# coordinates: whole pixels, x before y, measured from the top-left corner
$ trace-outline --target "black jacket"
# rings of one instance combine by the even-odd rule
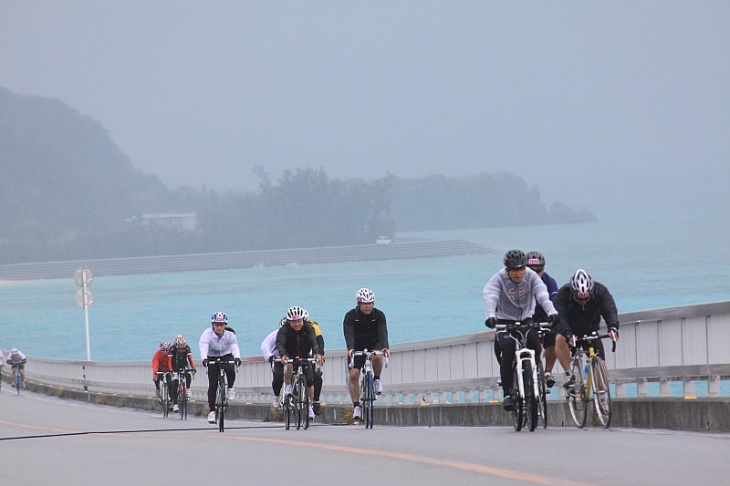
[[[366,349],[371,350],[380,350],[385,348],[389,348],[387,324],[385,314],[374,307],[372,311],[369,315],[362,314],[358,308],[354,308],[345,315],[343,322],[343,328],[346,345],[348,350],[353,349],[359,351]]]
[[[606,286],[598,282],[594,282],[594,288],[592,297],[583,307],[572,298],[571,284],[567,283],[561,287],[553,303],[559,315],[559,319],[556,330],[567,337],[574,335],[581,337],[599,329],[602,316],[608,328],[619,328],[618,313],[614,299]]]
[[[312,355],[321,354],[316,338],[314,329],[308,321],[304,321],[301,331],[295,331],[288,323],[284,323],[280,328],[277,334],[276,344],[281,356],[306,358]]]

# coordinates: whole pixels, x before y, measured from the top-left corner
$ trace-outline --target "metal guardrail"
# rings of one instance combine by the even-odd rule
[[[617,397],[626,397],[627,385],[636,385],[636,397],[647,397],[649,383],[659,382],[659,397],[671,397],[670,383],[682,382],[684,396],[694,395],[694,381],[707,381],[709,397],[720,396],[720,381],[730,378],[730,301],[718,303],[675,307],[624,314],[620,316],[621,337],[615,354],[607,352],[609,372]],[[497,385],[499,370],[493,351],[494,333],[490,331],[454,337],[402,344],[393,347],[389,367],[383,374],[386,403],[399,404],[486,402],[501,398],[501,391]],[[74,388],[97,392],[144,395],[153,393],[151,365],[148,361],[108,362],[90,362],[29,357],[26,367],[26,379],[63,388]],[[244,359],[236,383],[239,399],[253,403],[269,403],[271,394],[271,366],[260,357]],[[328,351],[324,372],[323,400],[333,403],[349,403],[345,350]],[[194,397],[204,399],[208,383],[201,369],[191,388]],[[559,365],[555,365],[554,376],[561,376]]]

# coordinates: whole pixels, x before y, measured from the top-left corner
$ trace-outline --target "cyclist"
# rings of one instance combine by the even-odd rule
[[[215,409],[216,393],[221,365],[223,367],[227,376],[228,396],[229,401],[235,399],[234,385],[236,376],[235,367],[231,364],[209,364],[209,359],[220,359],[224,361],[235,361],[235,366],[241,366],[240,351],[235,332],[227,328],[228,318],[224,312],[216,312],[211,317],[211,327],[204,330],[199,341],[199,346],[202,365],[208,369],[208,403],[210,411],[206,418],[210,424],[216,424]]]
[[[192,374],[196,373],[195,365],[191,349],[188,345],[183,335],[177,335],[170,350],[170,361],[173,372],[184,374],[186,382],[187,396],[190,397],[190,389],[192,378]],[[173,406],[173,412],[179,411],[178,402],[178,388],[179,384],[174,373],[171,387],[170,387]],[[183,371],[190,368],[190,371]]]
[[[314,368],[314,397],[313,408],[315,415],[321,415],[321,410],[320,397],[323,384],[323,368],[320,366]],[[322,358],[322,362],[324,362],[325,348],[325,342],[319,324],[315,321],[309,318],[310,317],[305,309],[305,318],[311,325],[313,327]]]
[[[386,357],[390,356],[388,337],[387,323],[385,314],[380,310],[374,307],[375,296],[373,291],[367,288],[360,288],[356,294],[356,306],[345,314],[343,322],[343,328],[348,357],[352,358],[355,351],[362,351],[366,349],[370,351],[381,351]],[[353,418],[356,422],[362,419],[362,410],[359,398],[359,381],[361,370],[365,363],[365,356],[355,356],[352,368],[349,372],[349,389],[353,405]],[[373,385],[376,393],[381,394],[383,390],[380,378],[383,365],[382,355],[375,355],[372,360],[374,379]]]
[[[619,341],[619,324],[617,307],[613,297],[607,287],[601,283],[593,280],[589,274],[583,269],[578,269],[571,278],[570,282],[561,287],[555,300],[555,306],[558,310],[560,317],[557,325],[556,346],[557,359],[565,371],[564,387],[569,388],[574,385],[575,379],[570,370],[570,348],[576,345],[576,336],[580,337],[599,331],[601,317],[606,322],[612,341]],[[601,340],[594,340],[592,344],[597,354],[605,359],[605,353]]]
[[[281,360],[281,356],[276,345],[276,338],[280,328],[285,324],[287,318],[282,318],[279,324],[279,327],[268,334],[261,344],[261,349],[264,359],[271,363],[273,377],[272,380],[272,387],[274,394],[272,401],[272,407],[279,407],[279,397],[284,380],[284,369]]]
[[[554,301],[559,289],[557,281],[545,271],[545,258],[540,252],[534,251],[526,253],[527,263],[527,267],[531,269],[538,274],[547,288],[551,301]],[[556,360],[555,343],[555,330],[551,329],[543,333],[542,345],[545,351],[545,379],[547,387],[551,388],[555,383],[552,372]],[[541,306],[536,306],[533,318],[534,322],[547,322],[547,315]]]
[[[312,356],[321,364],[322,358],[313,327],[303,318],[308,315],[305,310],[298,306],[291,306],[286,313],[286,321],[279,329],[276,340],[278,351],[281,356],[280,360],[284,368],[285,392],[288,395],[292,393],[292,378],[294,370],[292,358],[297,357],[304,358]],[[308,413],[311,419],[316,416],[313,409],[314,391],[314,380],[312,362],[306,361],[300,364],[306,379],[307,391],[310,402]]]
[[[12,348],[6,360],[7,364],[11,365],[12,369],[12,387],[15,387],[16,374],[19,370],[20,374],[23,385],[25,381],[24,370],[25,364],[27,363],[27,359],[25,355],[17,348]]]
[[[510,250],[503,257],[504,268],[492,276],[483,289],[483,296],[486,303],[486,326],[493,329],[498,323],[531,322],[537,301],[548,314],[548,320],[554,323],[557,319],[557,312],[550,300],[547,288],[538,275],[526,267],[527,259],[525,253],[519,250]],[[516,343],[506,332],[498,332],[497,337],[502,354],[500,361],[500,374],[504,397],[503,408],[507,411],[513,410],[513,402],[511,396]],[[527,335],[527,345],[539,356],[541,352],[541,346],[537,329],[530,329]]]
[[[157,398],[162,402],[158,372],[172,371],[170,370],[172,369],[169,355],[170,345],[168,341],[161,341],[159,348],[154,354],[152,360],[153,380],[155,385]],[[171,378],[169,374],[165,375],[165,379],[168,386],[168,394],[172,400],[171,387]]]

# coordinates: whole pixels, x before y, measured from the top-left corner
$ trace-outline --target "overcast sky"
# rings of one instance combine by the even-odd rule
[[[187,185],[225,190],[256,189],[258,181],[251,168],[261,163],[276,180],[286,168],[321,167],[333,178],[378,178],[390,173],[405,177],[435,174],[457,175],[509,171],[538,186],[546,204],[559,200],[572,207],[592,209],[600,219],[632,214],[673,214],[676,210],[730,211],[730,1],[403,1],[87,0],[0,0],[0,85],[18,94],[53,97],[101,123],[138,170],[157,175],[170,187]]]

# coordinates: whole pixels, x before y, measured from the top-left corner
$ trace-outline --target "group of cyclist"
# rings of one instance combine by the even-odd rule
[[[3,362],[3,354],[0,349],[0,370],[4,363],[10,365],[12,370],[11,383],[13,387],[15,387],[17,373],[20,373],[21,383],[24,383],[25,379],[25,373],[24,369],[27,362],[27,358],[25,354],[17,348],[13,347],[9,352],[7,359]]]
[[[614,300],[606,286],[593,280],[585,270],[579,268],[567,283],[558,289],[556,281],[545,272],[545,257],[538,252],[525,253],[520,250],[510,250],[503,257],[504,268],[492,276],[483,289],[483,296],[486,303],[485,326],[493,329],[499,324],[520,322],[524,324],[547,322],[552,323],[552,329],[541,333],[536,325],[527,332],[527,344],[539,357],[545,348],[545,380],[548,387],[554,386],[555,380],[552,375],[552,369],[557,359],[566,373],[563,382],[565,388],[573,387],[575,380],[570,370],[570,348],[576,346],[576,339],[598,331],[601,318],[606,322],[611,339],[615,341],[619,339],[618,311]],[[516,343],[510,331],[498,331],[495,340],[495,355],[500,365],[500,375],[504,398],[502,403],[505,410],[511,411],[514,406],[511,396]],[[593,344],[597,354],[605,359],[604,347],[598,339]]]
[[[152,357],[153,380],[155,385],[157,398],[162,402],[162,398],[160,387],[160,379],[163,379],[167,385],[168,396],[174,412],[179,411],[178,400],[178,381],[182,376],[186,381],[186,388],[188,396],[190,396],[190,388],[192,377],[196,372],[195,363],[191,349],[183,335],[177,335],[171,344],[167,341],[162,341],[159,348]]]
[[[494,329],[498,324],[550,322],[552,329],[541,332],[536,325],[527,334],[527,345],[540,357],[545,350],[545,378],[548,388],[556,385],[552,370],[557,360],[565,372],[564,385],[567,389],[575,383],[570,370],[570,348],[576,346],[576,338],[598,331],[601,318],[608,324],[610,339],[619,340],[618,313],[614,299],[605,285],[594,281],[584,269],[578,269],[567,283],[558,289],[557,281],[545,271],[545,258],[541,253],[510,250],[503,257],[504,267],[492,276],[483,289],[483,297],[486,303],[485,326]],[[311,419],[321,413],[320,398],[325,348],[324,338],[317,322],[311,319],[307,310],[299,306],[291,306],[276,328],[267,335],[261,344],[262,356],[272,365],[273,406],[278,407],[285,396],[292,392],[292,378],[297,366],[301,366],[306,380],[310,406],[308,412]],[[357,423],[362,417],[359,383],[361,370],[365,362],[365,356],[354,356],[355,351],[369,350],[380,352],[372,358],[374,392],[382,394],[381,374],[383,367],[383,356],[390,356],[386,315],[374,306],[375,296],[371,289],[362,288],[357,291],[355,307],[346,313],[343,320],[343,330],[348,356],[353,364],[349,372],[349,390],[353,406],[353,418]],[[219,367],[223,367],[226,374],[229,400],[235,399],[235,368],[241,364],[240,351],[234,329],[228,327],[228,317],[222,312],[216,312],[211,318],[211,326],[202,333],[199,343],[201,362],[208,370],[208,422],[215,423],[216,419],[214,410]],[[159,397],[158,371],[172,371],[165,375],[169,380],[181,373],[186,377],[188,388],[196,365],[183,335],[178,335],[172,345],[163,340],[153,359],[153,377]],[[495,354],[500,365],[500,376],[504,397],[502,405],[509,412],[513,407],[511,395],[516,344],[509,331],[499,330],[495,339]],[[168,387],[173,407],[177,407],[177,385],[171,380]],[[593,344],[598,354],[605,358],[604,348],[599,340]]]
[[[313,418],[321,413],[320,398],[322,383],[322,375],[321,366],[324,362],[325,342],[318,324],[310,318],[308,311],[298,306],[293,306],[288,309],[278,328],[267,335],[261,345],[263,357],[271,363],[273,376],[272,387],[274,395],[272,406],[278,406],[282,398],[291,393],[294,366],[301,366],[306,380],[310,403],[309,416]],[[374,386],[376,393],[381,394],[383,389],[380,379],[382,368],[382,355],[389,356],[389,349],[387,323],[384,313],[374,307],[375,297],[373,291],[367,288],[361,288],[356,292],[356,307],[347,312],[343,321],[343,330],[349,357],[352,358],[355,350],[369,350],[382,352],[373,358]],[[359,399],[359,375],[364,363],[364,357],[358,356],[349,372],[349,389],[353,405],[353,418],[356,422],[362,419],[362,409]],[[294,357],[304,358],[313,357],[315,365],[310,361],[291,362]],[[280,393],[284,386],[284,394]]]

